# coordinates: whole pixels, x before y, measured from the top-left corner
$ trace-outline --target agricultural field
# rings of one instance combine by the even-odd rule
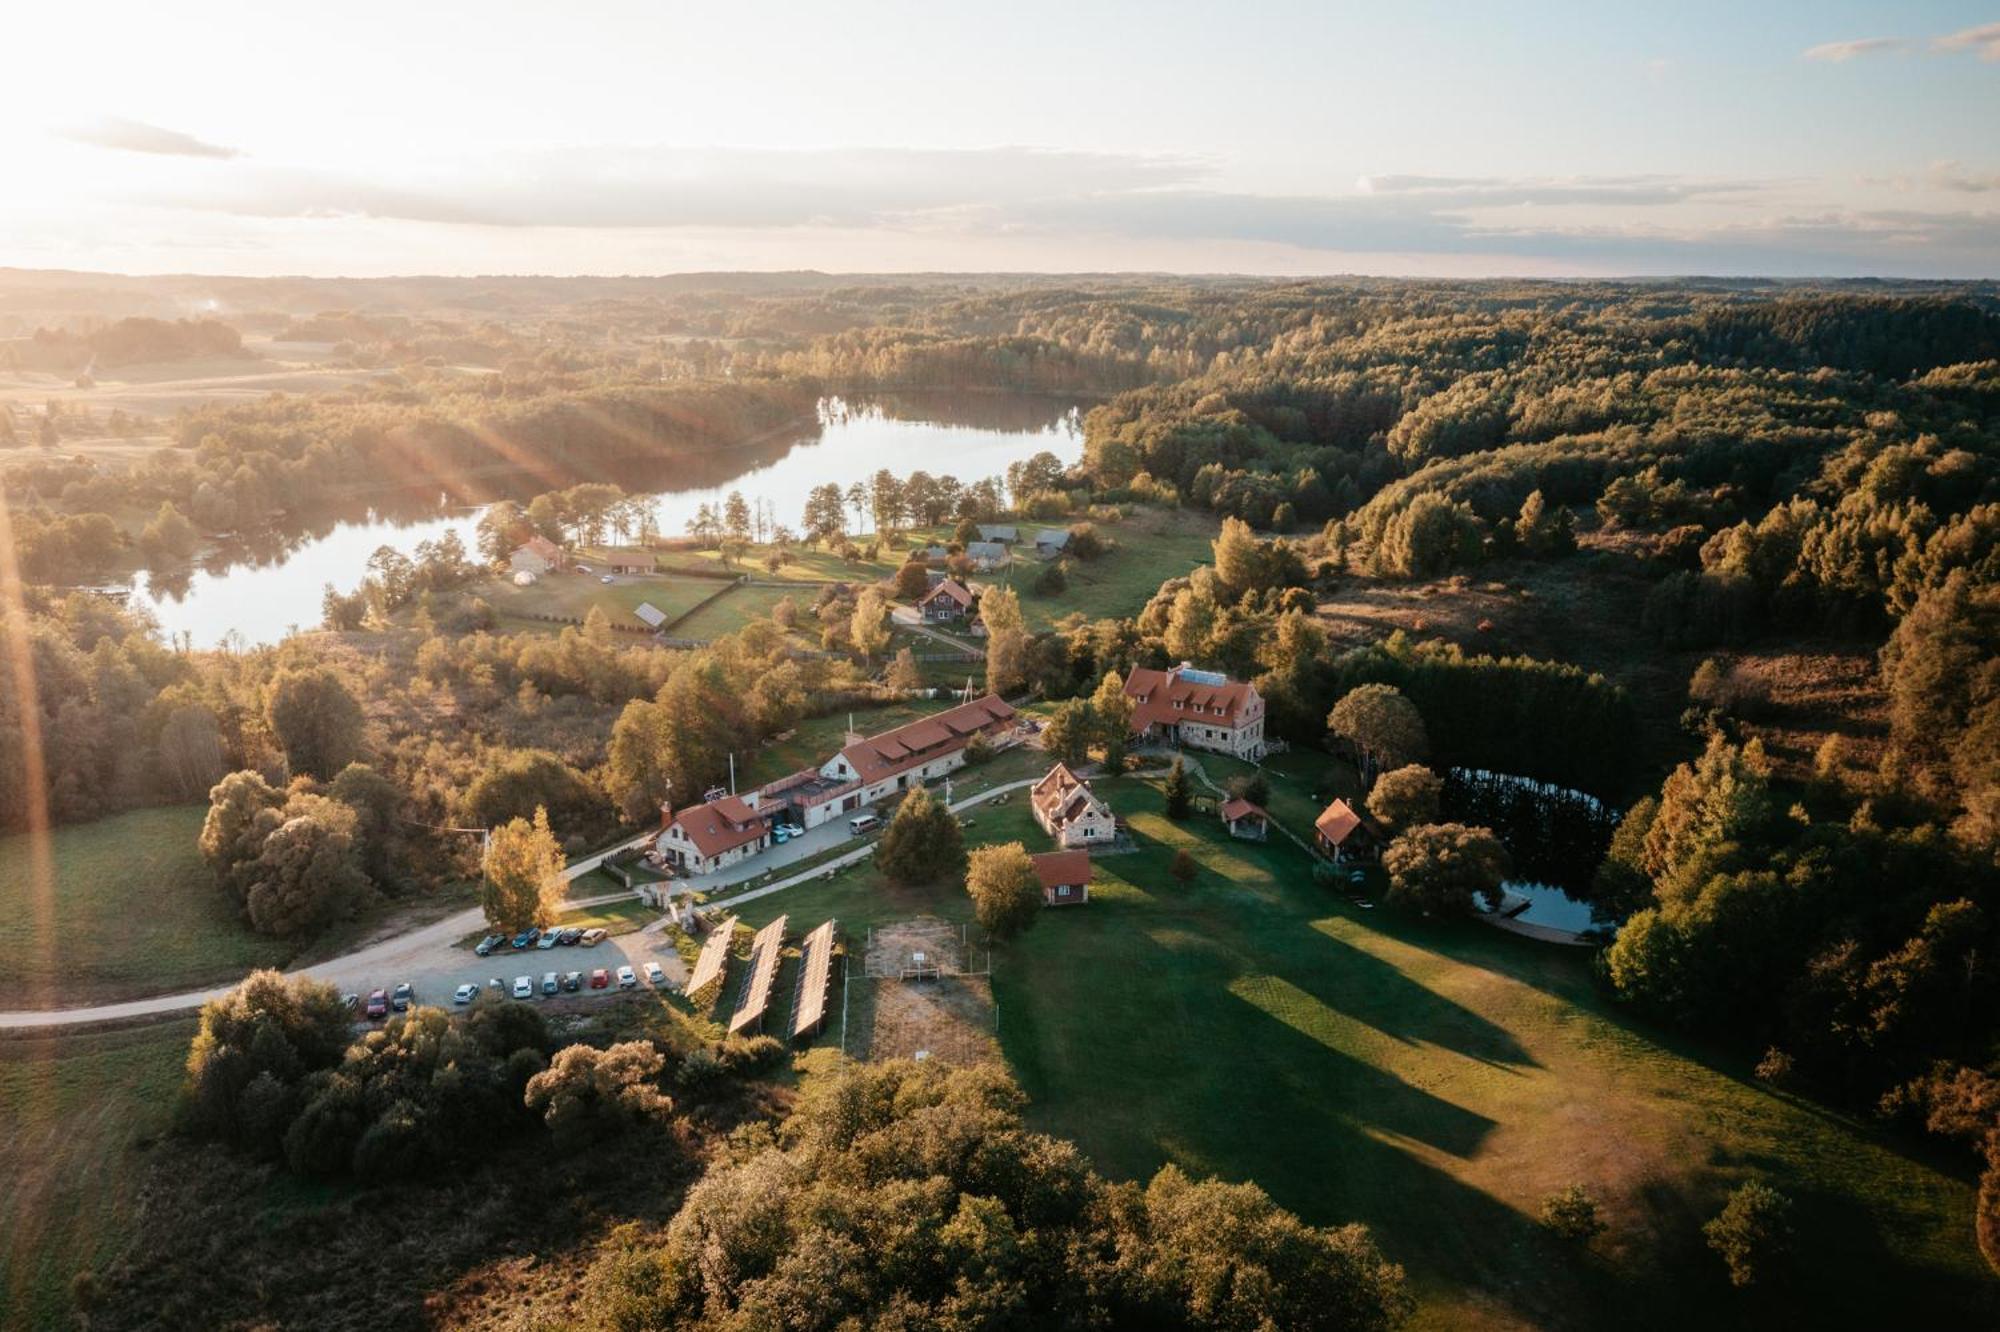
[[[207,810],[202,805],[144,809],[53,830],[51,837],[52,884],[38,885],[27,834],[0,837],[0,917],[34,933],[47,924],[48,944],[10,949],[6,968],[9,1007],[65,1007],[109,1002],[232,982],[256,967],[283,964],[294,951],[287,943],[254,935],[215,883],[195,844]]]
[[[1262,1184],[1282,1204],[1317,1222],[1363,1221],[1411,1275],[1423,1327],[1733,1326],[1756,1317],[1700,1242],[1699,1226],[1734,1184],[1755,1173],[1814,1205],[1800,1217],[1805,1270],[1788,1292],[1801,1325],[1974,1325],[2000,1316],[2000,1301],[1972,1242],[1972,1185],[1954,1158],[1929,1159],[1857,1122],[1759,1085],[1744,1062],[1644,1026],[1597,993],[1586,957],[1469,923],[1427,923],[1384,909],[1362,912],[1313,885],[1308,858],[1289,842],[1235,843],[1207,819],[1172,824],[1154,785],[1131,778],[1100,784],[1137,834],[1140,851],[1099,857],[1089,905],[1045,914],[1021,940],[995,948],[991,984],[1001,1051],[1031,1097],[1031,1122],[1077,1142],[1110,1175],[1143,1179],[1164,1163]],[[741,919],[755,926],[785,911],[801,926],[836,916],[858,955],[871,927],[921,917],[962,922],[969,906],[958,888],[891,889],[866,865],[743,905]],[[1560,1245],[1533,1220],[1541,1198],[1575,1181],[1593,1189],[1612,1228],[1585,1253]],[[980,808],[969,838],[1047,847],[1019,801]],[[866,984],[848,990],[850,1030],[864,1036],[873,1022]],[[1184,888],[1166,872],[1176,850],[1187,848],[1201,872]]]

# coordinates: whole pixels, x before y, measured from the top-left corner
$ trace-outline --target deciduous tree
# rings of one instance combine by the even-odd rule
[[[966,881],[967,891],[973,902],[976,918],[983,929],[996,939],[1010,939],[1035,922],[1043,903],[1041,885],[1028,852],[1019,841],[973,848],[969,857]]]
[[[1389,901],[1430,914],[1455,915],[1472,911],[1476,894],[1497,905],[1501,884],[1507,875],[1509,863],[1506,850],[1490,830],[1449,823],[1411,826],[1396,838],[1384,852],[1383,863],[1390,876]]]
[[[484,876],[483,908],[489,924],[512,933],[553,920],[561,905],[565,888],[563,854],[548,824],[546,811],[538,808],[531,821],[517,817],[490,832],[482,864]]]

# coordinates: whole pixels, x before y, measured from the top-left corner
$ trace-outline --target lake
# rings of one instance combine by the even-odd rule
[[[886,468],[901,478],[918,469],[970,483],[1004,473],[1009,464],[1046,450],[1069,465],[1082,457],[1081,412],[1073,401],[1023,395],[902,395],[867,404],[822,401],[818,422],[790,437],[742,449],[743,470],[718,480],[713,455],[697,463],[673,459],[638,460],[628,490],[652,495],[662,534],[680,535],[703,503],[719,505],[731,490],[768,502],[777,521],[797,530],[809,491],[831,481],[844,487]],[[409,554],[419,543],[455,530],[471,550],[484,505],[457,505],[402,494],[357,520],[332,522],[305,536],[216,552],[197,569],[170,575],[140,573],[134,578],[132,604],[150,610],[170,639],[184,635],[196,647],[267,644],[320,623],[322,594],[327,583],[347,592],[360,583],[372,552],[385,545]],[[496,483],[490,498],[528,498],[517,480]],[[538,477],[534,490],[562,488]]]

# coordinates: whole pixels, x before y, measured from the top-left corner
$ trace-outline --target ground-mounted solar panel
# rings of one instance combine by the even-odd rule
[[[723,977],[729,956],[731,941],[736,922],[732,918],[713,930],[704,944],[686,989],[688,995],[693,997]]]
[[[825,1021],[830,991],[831,965],[834,948],[836,921],[829,920],[806,936],[802,946],[797,988],[792,1009],[791,1035],[794,1040],[805,1039],[816,1033]]]
[[[753,940],[748,972],[735,1010],[729,1022],[728,1030],[733,1034],[760,1023],[768,1008],[772,988],[780,962],[787,917],[781,916],[758,931]]]

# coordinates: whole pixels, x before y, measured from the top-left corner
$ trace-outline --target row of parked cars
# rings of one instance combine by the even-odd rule
[[[559,946],[575,946],[595,947],[609,935],[604,928],[550,927],[546,930],[532,926],[511,937],[503,934],[491,934],[482,939],[475,947],[475,954],[483,957],[505,949],[524,951],[531,947],[544,951]]]
[[[538,987],[530,975],[517,976],[510,986],[497,977],[488,979],[483,988],[518,999],[532,999],[538,992],[545,997],[578,992],[585,988],[631,990],[639,986],[642,971],[645,983],[655,988],[665,988],[669,983],[663,968],[656,962],[647,961],[638,972],[630,964],[611,969],[598,967],[587,975],[579,970],[545,972]],[[389,989],[375,989],[363,1001],[356,993],[343,996],[343,1003],[352,1011],[362,1012],[371,1021],[383,1020],[392,1012],[407,1012],[416,1001],[413,984],[405,981]],[[473,981],[459,985],[452,995],[457,1005],[469,1004],[481,994],[482,987]]]
[[[585,974],[577,969],[562,973],[547,971],[542,977],[538,988],[530,975],[516,976],[509,990],[497,976],[486,983],[486,989],[512,993],[514,999],[531,999],[539,992],[543,997],[552,997],[562,993],[575,993],[586,987],[593,989],[608,989],[614,982],[619,990],[633,990],[640,984],[639,973],[629,964],[614,969],[598,968],[590,972],[586,980]],[[656,988],[664,988],[668,982],[664,971],[657,962],[643,963],[645,982]],[[465,983],[455,991],[454,1000],[463,1005],[478,996],[481,987],[473,983]]]

